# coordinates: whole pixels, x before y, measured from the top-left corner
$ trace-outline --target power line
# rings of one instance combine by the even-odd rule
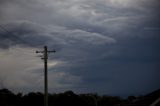
[[[42,56],[44,57],[40,58],[44,60],[44,94],[45,92],[44,99],[44,106],[48,106],[48,72],[47,74],[48,68],[48,63],[47,65],[48,61],[48,53],[55,53],[56,51],[55,50],[51,51],[48,51],[47,46],[44,46],[44,50],[42,51],[36,51],[36,53],[41,53],[44,55]]]

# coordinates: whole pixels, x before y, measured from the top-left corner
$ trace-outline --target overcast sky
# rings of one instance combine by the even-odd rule
[[[142,95],[151,92],[160,88],[160,69],[160,35],[160,22],[159,17],[160,15],[159,10],[160,4],[159,0],[0,0],[0,78],[0,88],[8,88],[15,92],[20,92],[43,91],[43,62],[34,51],[39,50],[43,50],[43,46],[47,45],[50,50],[54,49],[58,52],[49,55],[49,68],[48,72],[49,78],[49,92],[62,92],[67,90],[71,90],[78,93],[96,92],[99,94],[105,94],[121,96],[136,95]]]

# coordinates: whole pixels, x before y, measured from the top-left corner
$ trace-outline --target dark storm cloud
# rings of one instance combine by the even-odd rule
[[[85,44],[92,44],[94,45],[114,43],[115,41],[113,38],[104,36],[97,33],[92,33],[81,30],[70,30],[62,27],[58,27],[54,26],[52,30],[48,30],[44,27],[40,26],[40,25],[29,22],[19,22],[15,23],[10,23],[3,26],[1,26],[1,45],[5,47],[5,46],[7,47],[17,45],[23,45],[27,46],[38,47],[47,44],[51,45],[50,46],[55,44],[56,45],[66,45],[71,46],[76,44],[76,45],[80,43]]]
[[[77,89],[87,89],[94,92],[117,94],[123,95],[134,94],[138,94],[150,91],[154,89],[159,88],[157,80],[159,80],[158,76],[159,63],[160,59],[159,55],[160,51],[158,46],[160,38],[159,35],[159,1],[157,0],[104,0],[44,0],[46,1],[40,0],[0,0],[0,24],[2,27],[0,30],[0,48],[7,48],[15,46],[32,47],[38,48],[47,45],[51,48],[56,48],[57,54],[49,58],[62,61],[65,64],[51,68],[50,73],[54,73],[49,77],[53,77],[56,79],[50,79],[61,85],[60,89],[73,89],[77,92]],[[70,79],[66,79],[70,77]]]
[[[84,89],[84,88],[89,89],[93,92],[96,92],[97,88],[100,92],[98,93],[108,92],[108,94],[117,94],[121,95],[126,96],[129,94],[132,95],[136,95],[140,94],[140,92],[146,93],[152,89],[160,88],[158,80],[159,81],[160,80],[158,75],[160,74],[159,72],[160,56],[159,57],[160,50],[158,46],[159,44],[159,40],[156,41],[153,39],[148,38],[144,40],[145,39],[140,38],[136,39],[135,38],[131,39],[127,39],[127,41],[120,41],[124,43],[122,43],[112,46],[113,47],[112,52],[112,54],[104,56],[106,55],[108,49],[105,51],[99,53],[97,52],[92,52],[91,57],[81,63],[78,63],[81,65],[74,65],[71,71],[69,68],[68,71],[75,75],[82,76],[83,84],[82,82],[80,86],[79,84],[79,88]],[[131,89],[133,90],[128,90]]]
[[[0,47],[3,48],[7,48],[18,45],[24,46],[37,47],[41,46],[46,44],[46,42],[49,42],[51,38],[44,32],[45,29],[33,23],[27,22],[21,22],[23,23],[19,22],[21,23],[9,23],[3,26],[1,26],[0,35],[1,46]]]

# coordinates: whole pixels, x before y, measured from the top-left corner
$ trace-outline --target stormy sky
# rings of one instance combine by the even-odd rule
[[[142,95],[160,88],[160,69],[160,47],[159,49],[160,41],[160,21],[159,19],[160,15],[159,10],[160,4],[159,0],[0,0],[0,78],[0,88],[8,88],[15,92],[43,91],[43,60],[40,59],[40,55],[35,53],[36,50],[43,50],[44,45],[47,45],[50,50],[54,49],[58,52],[49,55],[49,68],[48,72],[49,78],[49,92],[62,92],[67,90],[71,90],[78,93],[96,92],[99,94],[105,94],[122,96],[133,95]]]

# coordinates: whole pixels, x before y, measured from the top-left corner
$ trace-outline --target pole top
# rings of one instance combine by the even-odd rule
[[[47,46],[44,46],[44,48],[47,48]]]

